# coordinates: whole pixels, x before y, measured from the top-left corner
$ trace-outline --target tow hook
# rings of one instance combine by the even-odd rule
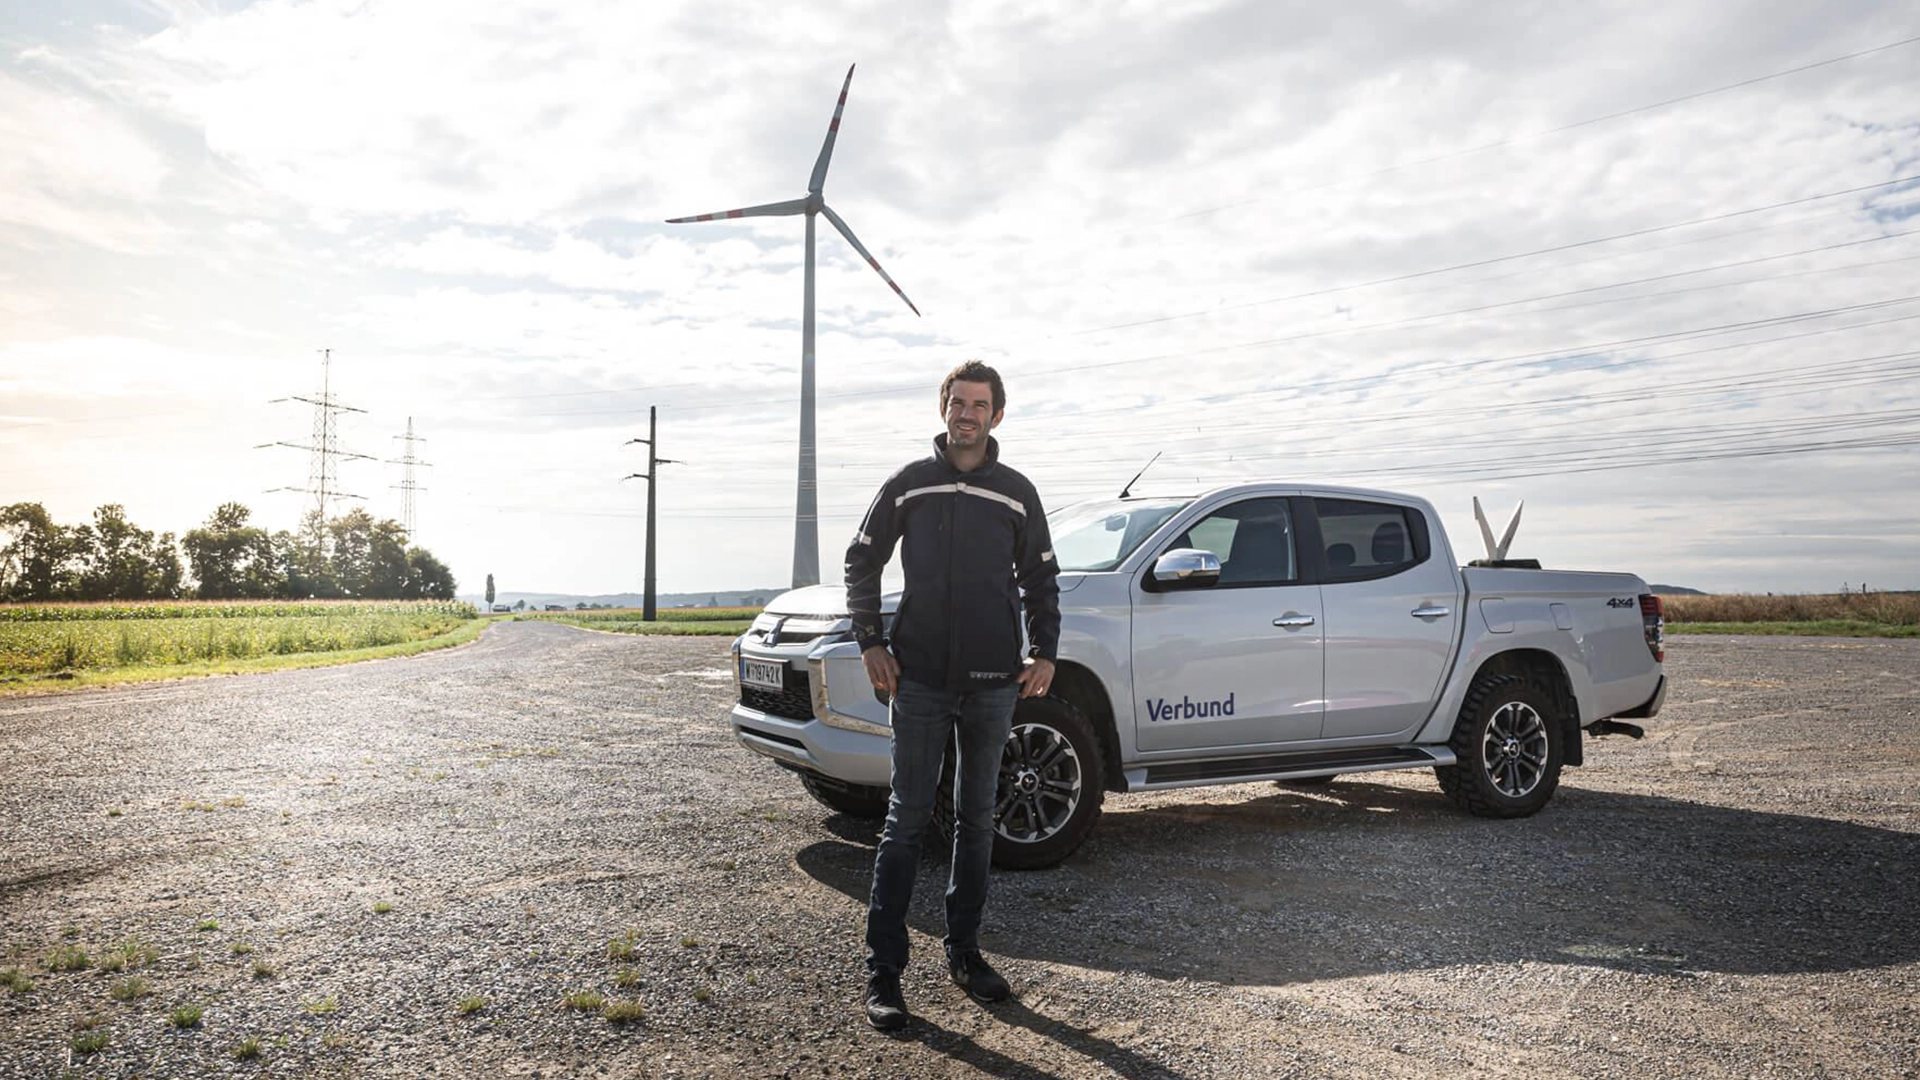
[[[1640,726],[1608,719],[1598,721],[1590,725],[1585,729],[1591,734],[1597,736],[1612,734],[1622,734],[1636,740],[1643,739],[1645,734],[1644,729]]]

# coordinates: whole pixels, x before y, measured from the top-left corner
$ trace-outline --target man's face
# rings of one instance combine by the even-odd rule
[[[993,410],[991,385],[985,382],[954,381],[949,388],[944,408],[949,448],[969,449],[977,445],[982,445],[989,431],[1001,421],[1002,414]]]

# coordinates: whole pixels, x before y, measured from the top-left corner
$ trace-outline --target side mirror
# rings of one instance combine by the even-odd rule
[[[1168,551],[1156,560],[1151,574],[1155,589],[1164,590],[1211,587],[1218,582],[1221,571],[1221,562],[1213,552],[1189,548],[1179,548]]]

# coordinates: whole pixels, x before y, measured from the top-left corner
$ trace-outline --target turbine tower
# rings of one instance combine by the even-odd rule
[[[846,223],[824,202],[823,188],[854,69],[850,65],[822,147],[810,177],[805,198],[672,219],[667,223],[680,223],[723,220],[757,216],[805,215],[804,292],[800,431],[792,585],[796,588],[819,583],[815,410],[815,214],[822,214],[918,317],[918,309],[855,236]]]

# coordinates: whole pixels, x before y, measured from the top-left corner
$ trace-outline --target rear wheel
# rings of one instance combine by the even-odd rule
[[[1470,688],[1449,743],[1456,756],[1456,765],[1435,767],[1441,789],[1454,803],[1476,816],[1502,818],[1529,816],[1545,806],[1556,789],[1564,758],[1563,733],[1565,727],[1556,696],[1545,687],[1519,675],[1480,676]]]
[[[806,790],[818,801],[829,808],[853,818],[869,820],[883,819],[887,816],[890,794],[889,788],[849,784],[842,785],[811,775],[803,774],[801,778]]]
[[[1039,869],[1053,866],[1069,857],[1090,835],[1101,812],[1104,795],[1104,760],[1091,722],[1077,708],[1057,697],[1023,699],[1018,703],[1000,765],[994,817],[995,831],[992,865],[1004,869]],[[935,806],[934,832],[950,845],[954,824],[954,756],[949,752]]]

